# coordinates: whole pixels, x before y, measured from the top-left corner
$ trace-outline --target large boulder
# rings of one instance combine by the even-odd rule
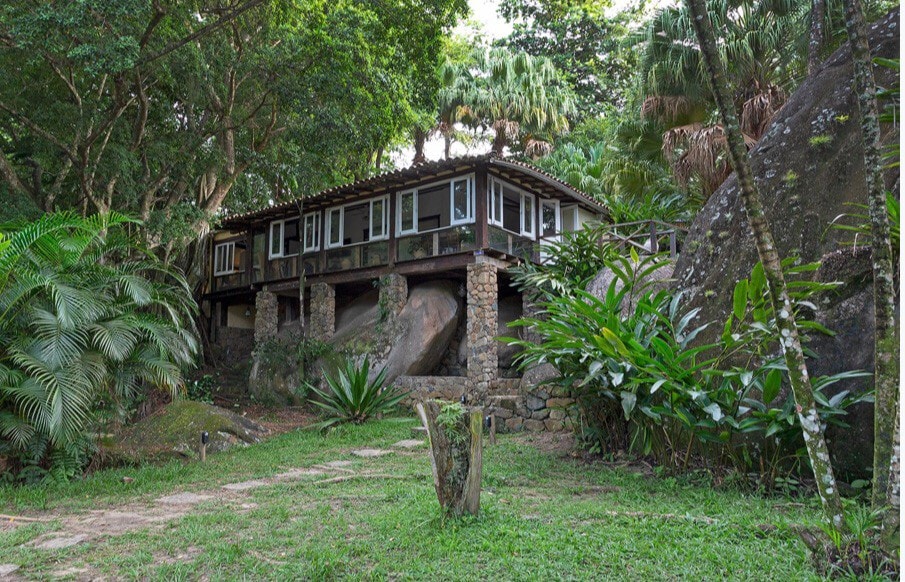
[[[453,281],[442,280],[422,283],[410,289],[407,302],[398,315],[379,322],[379,309],[375,297],[361,297],[337,314],[337,328],[331,343],[339,349],[363,356],[370,355],[374,372],[385,366],[387,370],[387,379],[391,382],[400,376],[416,376],[430,374],[437,368],[445,354],[463,313],[462,299],[458,295],[459,285]]]
[[[109,451],[113,457],[128,461],[138,462],[150,459],[177,458],[197,458],[201,432],[209,433],[208,452],[220,452],[235,446],[244,446],[261,441],[269,432],[266,428],[249,419],[217,406],[188,400],[182,400],[169,404],[153,414],[128,427],[111,446]]]
[[[672,282],[673,270],[673,263],[665,260],[661,265],[636,282],[634,289],[641,289],[653,293],[669,288]],[[623,281],[610,269],[605,267],[586,285],[586,291],[598,299],[605,299],[611,285],[613,285],[616,292],[621,291],[624,286]],[[626,297],[622,305],[622,315],[626,316],[634,311],[637,301],[637,297],[631,295]]]
[[[829,227],[840,214],[858,212],[852,205],[867,203],[860,126],[856,97],[851,90],[853,73],[849,47],[843,46],[803,83],[777,115],[769,129],[750,154],[751,163],[778,248],[782,256],[797,255],[809,263],[835,253],[851,235]],[[734,174],[713,194],[692,225],[675,270],[676,287],[685,293],[689,308],[700,307],[699,321],[724,321],[731,307],[733,287],[738,279],[748,276],[758,258],[739,197],[737,181]],[[818,356],[809,363],[812,375],[829,374],[856,369],[873,370],[873,301],[869,288],[869,261],[860,265],[853,263],[844,268],[846,285],[835,298],[822,304],[816,318],[841,333],[835,338],[816,338],[810,345]],[[863,475],[871,457],[872,428],[871,411],[866,407],[854,411],[847,420],[858,429],[853,433],[827,435],[838,467],[846,476]],[[899,58],[898,8],[870,27],[869,39],[874,56]],[[874,69],[878,85],[890,87],[897,83],[897,72],[879,66]],[[864,390],[871,382],[861,379],[835,385],[834,389]],[[887,187],[898,189],[898,169],[886,174]],[[897,131],[887,131],[885,141],[898,140]],[[721,326],[712,326],[711,333],[717,333]]]

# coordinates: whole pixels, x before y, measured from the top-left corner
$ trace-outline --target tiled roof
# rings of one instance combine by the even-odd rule
[[[520,161],[498,157],[493,154],[462,157],[416,164],[406,168],[387,172],[368,178],[332,187],[311,196],[299,197],[286,202],[253,211],[226,216],[221,222],[223,227],[238,226],[248,222],[284,214],[296,210],[299,201],[303,200],[306,205],[315,204],[319,206],[373,192],[396,188],[401,188],[433,176],[443,177],[443,175],[484,165],[504,171],[514,171],[532,181],[557,191],[604,213],[606,209],[590,196],[540,169]]]

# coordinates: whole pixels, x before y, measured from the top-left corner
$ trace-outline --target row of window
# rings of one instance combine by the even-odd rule
[[[396,230],[399,236],[415,235],[455,226],[475,223],[475,199],[474,176],[468,177],[426,185],[397,193]],[[326,210],[325,214],[323,243],[327,249],[335,248],[388,239],[389,235],[389,194],[368,201],[356,202]],[[491,177],[488,192],[488,223],[525,237],[534,238],[537,234],[535,196]],[[303,214],[301,222],[298,218],[278,220],[270,223],[268,238],[268,259],[276,259],[321,250],[321,211]],[[540,236],[552,236],[560,231],[561,217],[559,201],[541,199]],[[234,243],[221,243],[215,248],[214,275],[229,274],[237,270]]]

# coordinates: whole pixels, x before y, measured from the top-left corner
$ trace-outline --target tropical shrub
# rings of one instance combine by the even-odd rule
[[[744,475],[752,474],[760,485],[770,488],[797,469],[805,454],[793,396],[781,390],[788,383],[762,267],[756,266],[750,278],[740,281],[734,291],[732,311],[718,339],[710,343],[696,341],[710,324],[692,326],[699,310],[683,311],[682,297],[665,290],[654,291],[644,276],[657,262],[657,257],[607,260],[616,277],[602,299],[578,289],[561,296],[551,296],[541,304],[541,316],[517,320],[513,325],[530,327],[542,338],[539,344],[517,339],[505,340],[524,349],[519,358],[523,368],[549,362],[560,372],[556,382],[576,399],[579,410],[578,425],[583,442],[604,453],[625,450],[654,457],[664,465],[685,470],[692,459],[701,460],[718,469],[729,467]],[[829,398],[823,391],[836,382],[864,374],[852,372],[812,379],[821,421],[840,425],[847,407],[868,397],[855,397],[845,390]],[[806,280],[805,276],[817,265],[796,266],[789,262],[785,264],[797,310],[814,309],[808,299],[834,286]],[[799,320],[803,333],[832,333],[801,314]]]
[[[0,225],[6,244],[0,250],[0,456],[7,456],[7,469],[29,479],[47,476],[68,477],[80,470],[91,455],[92,443],[89,432],[102,411],[98,405],[107,402],[111,416],[123,420],[134,398],[147,388],[160,387],[174,394],[183,386],[182,369],[192,364],[197,347],[192,320],[196,307],[183,276],[146,251],[131,232],[140,223],[116,213],[86,217],[64,213],[46,215],[33,223]]]
[[[387,369],[384,367],[370,380],[370,360],[367,356],[359,366],[353,359],[348,359],[333,373],[325,373],[324,378],[328,388],[321,390],[310,384],[306,387],[313,396],[309,401],[327,413],[327,418],[322,422],[312,425],[312,429],[325,430],[338,424],[347,423],[361,424],[374,415],[388,412],[401,401],[404,396],[393,386],[386,386]]]
[[[616,250],[608,245],[602,245],[600,241],[607,234],[608,226],[600,225],[596,227],[562,233],[560,241],[544,242],[543,253],[552,259],[541,266],[529,261],[521,264],[510,271],[514,277],[514,284],[520,290],[530,295],[534,299],[571,293],[572,289],[583,288],[606,264],[607,259],[616,257]]]

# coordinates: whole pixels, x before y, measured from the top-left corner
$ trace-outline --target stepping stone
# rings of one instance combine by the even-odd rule
[[[409,449],[418,447],[424,444],[426,442],[422,440],[410,439],[406,439],[397,442],[392,445],[393,447],[402,448],[407,448]]]
[[[177,505],[193,505],[212,499],[214,496],[192,493],[179,493],[167,496],[158,499],[157,502],[162,504]]]
[[[417,436],[423,436],[427,434],[427,430],[425,427],[421,426],[416,426],[411,429],[413,433]]]
[[[247,481],[227,484],[222,486],[222,489],[233,491],[244,491],[261,487],[268,485],[267,482],[260,480],[251,480]]]
[[[326,471],[315,468],[301,468],[299,469],[293,469],[283,473],[277,474],[273,476],[273,480],[288,480],[299,479],[300,477],[312,475],[323,475]]]
[[[77,535],[66,537],[56,537],[48,539],[34,546],[35,548],[51,550],[68,548],[76,545],[88,539],[88,536],[83,534],[77,534]]]
[[[386,455],[392,454],[392,451],[383,450],[379,449],[363,449],[359,450],[351,451],[351,454],[359,457],[366,458],[377,458]]]
[[[18,570],[21,566],[14,564],[0,564],[0,577],[8,576]]]
[[[353,461],[343,460],[337,460],[328,462],[322,464],[322,466],[333,468],[344,468],[353,465]]]

